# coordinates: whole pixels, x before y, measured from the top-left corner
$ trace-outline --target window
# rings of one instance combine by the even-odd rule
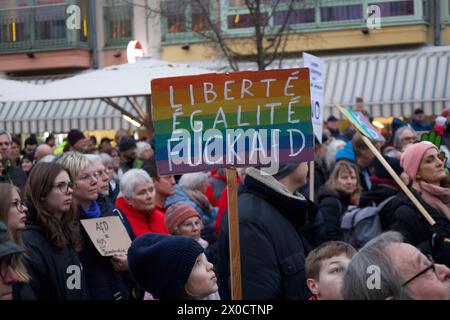
[[[166,0],[161,3],[162,15],[161,13],[162,25],[163,41],[182,41],[198,39],[201,37],[196,33],[201,32],[207,32],[210,28],[208,17],[211,13],[211,0],[191,1],[170,0]]]
[[[192,7],[192,31],[198,32],[207,30],[209,26],[207,14],[208,5],[209,5],[208,1],[202,1],[201,5],[197,3],[194,3]],[[206,8],[206,13],[205,11]]]
[[[314,8],[311,8],[307,9],[301,9],[293,10],[290,15],[289,19],[287,22],[288,25],[294,24],[311,23],[315,22],[315,10]],[[274,15],[274,24],[277,25],[282,25],[286,19],[286,15],[288,11],[284,10],[282,11],[277,11]]]
[[[228,16],[228,29],[244,28],[253,27],[254,23],[253,18],[251,14],[235,14],[237,15]],[[265,24],[267,20],[268,14],[264,12],[265,13],[261,13],[261,24]]]
[[[53,6],[37,7],[34,12],[35,16],[35,40],[49,40],[64,39],[67,37],[66,30],[67,32],[66,23],[66,8],[65,1],[63,0],[58,4]]]
[[[185,17],[186,6],[183,4],[176,1],[166,1],[164,7],[164,14],[167,18],[167,29],[169,33],[173,33],[184,32],[186,31],[186,15]]]
[[[133,37],[133,7],[132,3],[125,2],[118,0],[110,0],[105,2],[104,10],[105,18],[106,46],[112,46],[117,45],[122,46],[126,45]]]
[[[408,1],[404,1],[382,2],[377,2],[371,3],[368,5],[376,5],[380,7],[381,17],[403,16],[406,15],[414,15],[414,0],[409,0]]]
[[[321,21],[324,22],[340,21],[347,20],[354,20],[363,19],[363,9],[361,4],[355,4],[353,5],[334,6],[328,7],[322,7],[320,10]]]

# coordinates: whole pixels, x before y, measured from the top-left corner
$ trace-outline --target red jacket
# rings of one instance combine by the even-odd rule
[[[154,210],[151,212],[145,212],[138,210],[126,203],[125,199],[123,197],[119,197],[116,201],[116,205],[119,210],[124,213],[128,220],[134,233],[138,237],[146,233],[157,233],[170,235],[165,224],[165,218],[163,213],[158,210]]]
[[[153,210],[158,211],[164,215],[165,215],[166,209],[165,209],[157,204],[155,205],[155,209]]]

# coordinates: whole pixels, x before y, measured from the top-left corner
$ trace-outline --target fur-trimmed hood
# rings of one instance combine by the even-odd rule
[[[307,200],[302,194],[297,191],[293,194],[282,184],[272,176],[265,174],[261,174],[261,170],[252,167],[246,169],[246,174],[250,176],[256,180],[262,183],[276,192],[288,197],[300,200]]]

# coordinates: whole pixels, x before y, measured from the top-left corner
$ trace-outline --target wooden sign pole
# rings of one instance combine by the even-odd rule
[[[314,201],[314,165],[314,161],[310,161],[309,164],[309,178],[310,176],[309,183],[309,197],[311,201]]]
[[[242,300],[241,264],[240,255],[239,226],[239,221],[237,201],[237,193],[236,172],[236,168],[226,168],[228,199],[228,215],[229,237],[230,259],[231,288],[232,300]]]
[[[367,146],[377,158],[384,167],[389,173],[409,199],[410,199],[430,225],[434,225],[436,223],[435,221],[423,206],[417,199],[411,191],[402,180],[391,167],[380,153],[377,148],[373,145],[370,139],[364,134],[364,130],[362,129],[361,124],[355,123],[345,110],[345,109],[338,105],[337,106],[338,108],[350,122],[354,124],[358,131],[360,132],[362,139]],[[446,238],[443,240],[450,243],[450,239]],[[365,124],[362,124],[363,128]]]
[[[361,135],[363,140],[365,143],[381,163],[401,188],[406,195],[407,195],[431,226],[435,224],[434,220],[426,210],[409,189],[401,179],[386,161],[377,149],[372,143],[370,139],[363,135]]]

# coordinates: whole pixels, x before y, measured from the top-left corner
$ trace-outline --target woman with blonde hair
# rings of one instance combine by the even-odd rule
[[[77,206],[79,214],[78,219],[91,219],[107,217],[118,217],[127,230],[127,222],[123,214],[115,208],[113,204],[107,201],[105,196],[99,194],[102,192],[107,192],[109,178],[106,173],[103,165],[98,157],[94,157],[91,162],[88,156],[77,152],[66,152],[57,162],[69,171],[74,183],[73,186],[73,203]],[[81,231],[81,236],[83,244],[83,248],[79,255],[84,268],[90,296],[92,300],[129,300],[133,288],[133,284],[127,272],[128,268],[127,258],[125,254],[115,253],[112,257],[102,256],[98,251],[90,238],[83,228]],[[134,236],[129,229],[129,235],[132,240]]]
[[[317,202],[324,219],[326,230],[328,240],[343,240],[343,235],[340,228],[340,224],[341,218],[349,205],[356,205],[362,190],[360,182],[357,168],[354,164],[344,160],[342,160],[337,162],[330,176],[325,185],[320,188],[317,197]]]

